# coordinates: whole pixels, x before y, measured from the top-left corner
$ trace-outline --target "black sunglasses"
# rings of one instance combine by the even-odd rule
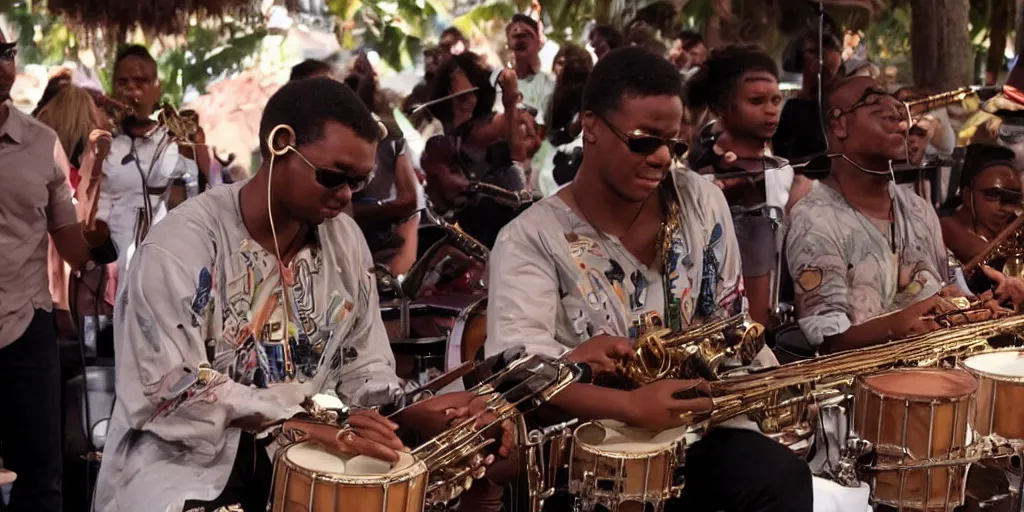
[[[979,190],[985,199],[993,202],[997,201],[1004,205],[1022,205],[1022,194],[1019,192],[1014,190],[997,187],[990,188]]]
[[[17,55],[17,45],[14,41],[9,43],[0,43],[0,60],[13,61]]]
[[[668,146],[671,154],[676,158],[680,158],[684,157],[689,148],[688,144],[681,139],[673,138],[664,138],[648,134],[639,130],[635,130],[629,133],[623,133],[610,122],[602,116],[598,116],[609,128],[617,137],[625,143],[631,152],[643,155],[649,155],[660,149],[663,146]]]
[[[318,184],[327,189],[332,189],[347,186],[353,194],[363,190],[373,179],[375,171],[372,171],[365,176],[355,177],[346,172],[341,170],[323,167],[318,167],[313,164],[300,152],[296,148],[289,146],[288,148],[301,158],[308,166],[314,170],[314,177]]]

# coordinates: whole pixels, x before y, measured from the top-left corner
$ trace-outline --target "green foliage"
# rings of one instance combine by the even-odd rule
[[[253,58],[261,48],[267,30],[261,28],[255,29],[243,26],[235,22],[208,22],[190,27],[187,36],[187,44],[175,46],[156,55],[162,79],[162,92],[164,99],[176,105],[180,105],[187,87],[194,87],[200,94],[205,93],[208,85],[212,82],[227,75],[240,72],[250,66]]]
[[[7,36],[17,40],[20,59],[26,64],[33,64],[47,66],[59,65],[69,58],[74,58],[74,51],[77,46],[77,39],[74,31],[70,30],[61,18],[34,11],[30,3],[20,2],[16,4],[12,2],[6,7],[4,12],[9,12],[11,24],[16,28],[17,34]]]
[[[392,68],[398,70],[410,67],[421,52],[425,39],[430,36],[438,17],[447,17],[447,10],[441,0],[380,0],[374,1],[352,0],[328,0],[329,11],[339,20],[338,39],[343,48],[351,50],[363,46],[374,49],[380,54],[382,61]]]
[[[882,13],[881,17],[865,29],[865,39],[868,45],[868,51],[874,61],[883,69],[890,66],[896,67],[898,79],[902,81],[912,80],[911,53],[910,38],[911,10],[909,5],[894,5]]]

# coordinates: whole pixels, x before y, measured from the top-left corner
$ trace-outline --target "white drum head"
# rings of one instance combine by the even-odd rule
[[[319,393],[313,396],[312,399],[315,404],[326,409],[343,409],[346,407],[343,403],[337,396]]]
[[[688,427],[684,426],[659,432],[655,432],[635,427],[631,427],[616,421],[602,420],[604,421],[587,423],[578,428],[576,434],[579,441],[583,443],[598,447],[602,450],[627,453],[642,453],[656,451],[671,446],[683,439]]]
[[[1003,352],[993,352],[980,354],[969,357],[963,361],[963,366],[969,369],[984,373],[1014,378],[1024,378],[1024,351],[1005,351]]]
[[[410,467],[417,461],[407,452],[399,452],[400,460],[394,464],[365,455],[345,456],[338,456],[329,452],[317,443],[309,442],[303,442],[288,448],[285,457],[294,464],[308,470],[329,475],[353,475],[370,476],[383,475]]]

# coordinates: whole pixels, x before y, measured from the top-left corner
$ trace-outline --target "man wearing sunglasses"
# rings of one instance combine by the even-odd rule
[[[96,493],[98,511],[175,510],[211,510],[236,504],[248,512],[266,508],[273,468],[268,454],[279,437],[256,440],[256,434],[284,423],[284,431],[297,430],[333,453],[369,455],[395,461],[403,444],[394,433],[401,423],[429,436],[444,430],[452,419],[468,415],[471,396],[459,392],[425,400],[387,420],[370,408],[351,413],[344,429],[301,420],[303,398],[320,393],[337,394],[346,405],[392,403],[401,386],[379,310],[371,257],[356,223],[341,210],[372,177],[377,145],[385,131],[350,88],[332,79],[319,78],[288,83],[270,98],[260,124],[262,164],[251,180],[210,190],[169,213],[138,248],[121,297],[115,327],[117,357],[117,396]],[[505,436],[501,453],[507,453],[511,440]]]
[[[672,164],[688,149],[678,137],[682,113],[680,73],[670,62],[638,46],[613,50],[597,63],[585,86],[583,97],[583,161],[574,180],[555,195],[535,204],[502,230],[490,259],[488,334],[484,351],[495,355],[515,344],[525,344],[526,351],[588,362],[597,373],[612,372],[621,360],[631,357],[634,341],[654,329],[682,329],[743,312],[745,307],[739,252],[729,208],[721,191],[712,182]],[[669,506],[696,511],[715,510],[811,511],[812,489],[809,467],[781,445],[764,437],[744,419],[728,428],[715,429],[689,450],[685,467],[686,491],[681,503]],[[590,384],[574,384],[553,399],[553,405],[575,418],[615,420],[656,431],[679,426],[681,412],[708,409],[711,403],[701,395],[702,381],[665,379],[629,392]],[[775,364],[767,348],[756,357],[754,364]]]
[[[9,101],[16,74],[15,59],[18,48],[0,32],[0,172],[4,180],[0,188],[0,410],[4,411],[0,425],[0,458],[5,466],[19,475],[11,495],[8,511],[59,511],[61,507],[61,403],[60,362],[47,264],[48,234],[60,256],[75,270],[83,269],[90,259],[90,251],[72,203],[68,160],[54,131],[14,108]]]
[[[842,79],[828,95],[826,121],[832,169],[827,179],[814,183],[809,193],[792,210],[785,246],[789,269],[795,285],[797,314],[810,351],[835,352],[873,345],[940,328],[929,316],[956,308],[950,299],[963,294],[952,287],[944,288],[949,276],[946,253],[936,212],[925,200],[892,182],[891,161],[906,159],[908,122],[904,105],[868,76]]]

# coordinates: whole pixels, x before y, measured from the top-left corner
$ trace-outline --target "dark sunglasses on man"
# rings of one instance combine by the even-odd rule
[[[351,175],[347,172],[341,170],[323,167],[318,167],[313,164],[297,149],[288,145],[288,149],[294,152],[305,163],[314,171],[314,177],[318,184],[327,189],[333,189],[346,186],[350,189],[352,193],[357,193],[366,187],[374,177],[375,171],[362,176],[355,176]]]
[[[648,134],[640,130],[634,130],[629,133],[622,132],[603,116],[598,116],[619,139],[625,143],[631,152],[646,156],[651,154],[658,150],[663,146],[667,146],[670,152],[674,158],[683,158],[687,152],[689,148],[687,143],[681,139],[675,138],[664,138]]]
[[[17,44],[13,42],[9,43],[0,43],[0,60],[12,61],[16,58],[17,54]]]

